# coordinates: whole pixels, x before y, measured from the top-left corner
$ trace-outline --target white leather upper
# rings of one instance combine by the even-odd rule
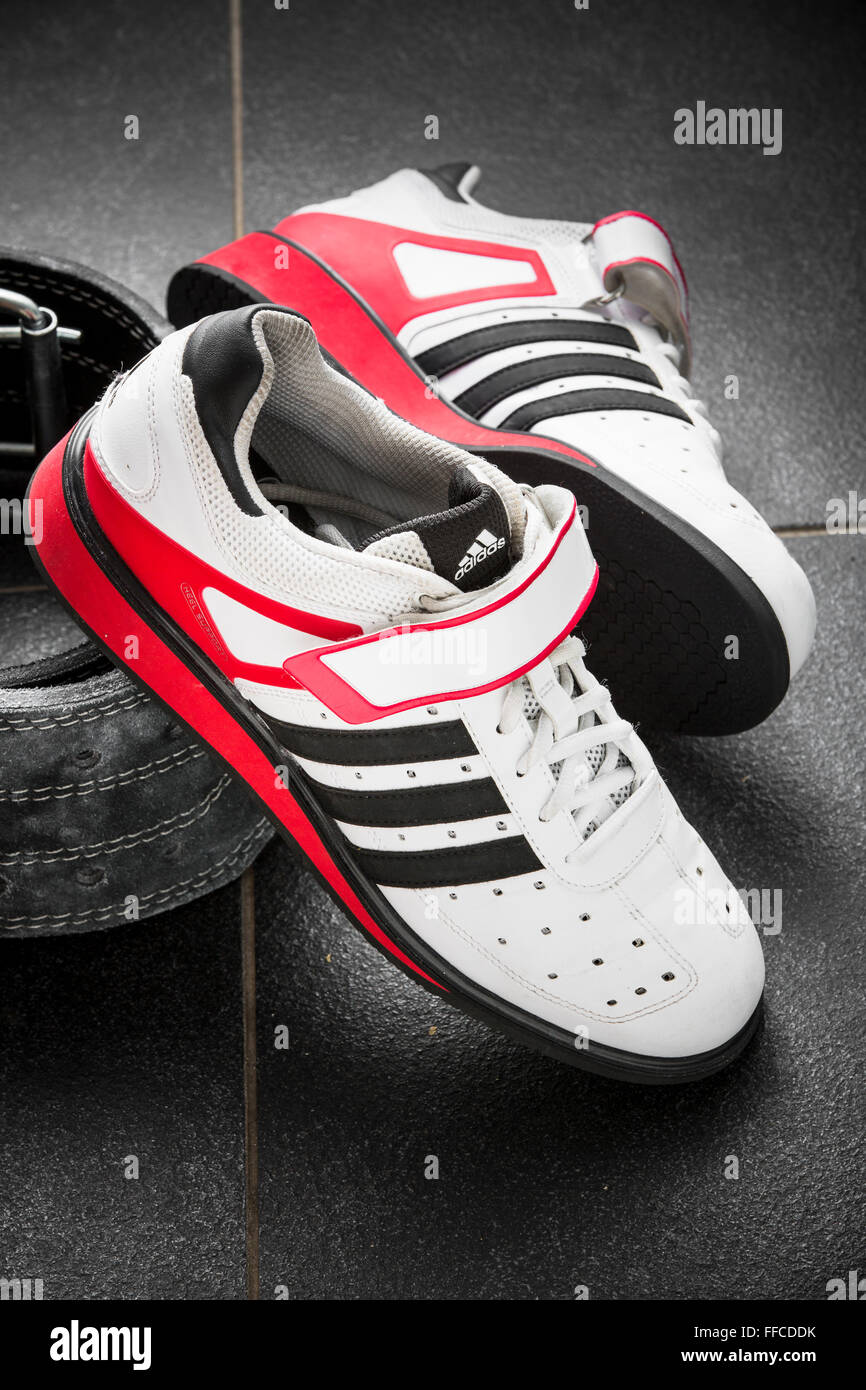
[[[574,1034],[578,1046],[587,1040],[655,1057],[686,1057],[718,1047],[739,1031],[756,1008],[763,986],[763,957],[754,927],[704,910],[708,890],[734,891],[698,834],[686,824],[636,734],[628,731],[620,744],[637,778],[631,795],[584,839],[568,809],[543,815],[558,785],[555,767],[542,757],[520,773],[533,746],[534,728],[525,714],[507,733],[500,730],[507,687],[388,715],[376,722],[376,729],[406,730],[462,719],[478,750],[465,756],[373,766],[297,758],[312,778],[328,787],[374,793],[493,780],[506,804],[505,813],[414,827],[339,824],[349,842],[367,851],[423,853],[523,836],[542,865],[536,872],[447,888],[381,889],[415,934],[488,993]],[[430,593],[434,576],[413,566],[315,541],[272,508],[260,517],[244,516],[229,492],[198,423],[189,382],[180,370],[188,329],[166,340],[102,401],[91,440],[103,474],[143,518],[224,574],[259,593],[336,618],[350,618],[367,632],[383,628],[415,598],[414,622],[424,614],[418,595]],[[298,644],[295,635],[251,616],[216,588],[209,611],[220,633],[249,660],[269,665]],[[351,734],[358,729],[308,692],[238,678],[237,689],[258,708],[286,723]],[[527,548],[544,547],[570,499],[561,489],[541,489],[529,504],[536,530],[527,522]],[[497,584],[463,599],[444,583],[439,594],[448,614],[496,596]],[[530,671],[534,691],[555,690],[563,698],[553,654]],[[550,597],[540,580],[525,590],[541,631],[549,621]],[[380,606],[355,604],[341,577],[364,571],[364,594],[380,596]],[[532,552],[498,585],[506,587],[532,571]],[[584,579],[577,550],[573,559],[575,593]],[[598,742],[615,716],[603,709]],[[757,531],[755,520],[744,518],[743,532]]]
[[[422,313],[403,324],[397,338],[413,357],[462,334],[513,318],[603,318],[626,325],[638,343],[638,353],[591,343],[572,350],[626,357],[647,363],[662,384],[660,388],[611,377],[562,378],[513,395],[478,418],[495,428],[520,404],[549,397],[564,389],[627,386],[630,391],[667,396],[687,415],[688,422],[630,409],[590,411],[547,418],[532,426],[533,432],[558,439],[584,452],[698,530],[726,553],[762,590],[776,614],[787,643],[792,678],[811,650],[816,620],[814,598],[807,577],[750,503],[728,484],[723,471],[720,438],[673,361],[658,329],[633,305],[621,299],[589,311],[581,307],[605,293],[602,264],[614,251],[622,255],[625,232],[618,223],[601,230],[609,242],[597,249],[589,238],[593,224],[556,222],[507,216],[476,203],[451,201],[421,172],[405,169],[349,196],[303,209],[390,223],[428,234],[484,238],[498,245],[528,247],[538,252],[555,287],[555,294],[490,300]],[[443,375],[436,386],[443,398],[452,399],[499,368],[532,358],[570,350],[553,339],[486,355]],[[427,294],[438,293],[437,285],[429,284]]]

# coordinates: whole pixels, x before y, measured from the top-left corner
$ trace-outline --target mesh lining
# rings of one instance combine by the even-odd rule
[[[435,568],[421,539],[415,531],[406,531],[381,538],[366,547],[366,553],[390,558],[430,572],[435,572]]]
[[[394,524],[447,508],[449,483],[454,470],[462,464],[472,466],[477,462],[461,449],[422,432],[391,413],[384,404],[334,370],[322,358],[312,330],[305,320],[265,308],[253,318],[253,335],[265,363],[262,382],[243,418],[236,441],[239,457],[246,460],[251,446],[281,479],[365,503],[388,515]],[[502,494],[509,512],[515,511],[519,531],[524,511],[518,487],[484,460],[480,466],[484,478]]]
[[[382,510],[382,501],[390,514],[405,507],[408,521],[430,506],[424,499],[433,496],[446,504],[450,477],[459,463],[477,469],[480,462],[455,446],[437,440],[393,416],[384,405],[324,363],[309,323],[288,313],[263,309],[254,316],[253,330],[264,364],[261,382],[250,401],[235,435],[235,450],[241,476],[255,495],[258,490],[249,462],[252,447],[268,470],[285,482],[326,491],[328,482]],[[369,521],[356,522],[344,512],[316,510],[314,521],[319,528],[331,526],[353,546],[336,549],[326,539],[307,535],[269,507],[260,517],[243,514],[232,499],[202,431],[191,380],[179,371],[173,385],[175,411],[193,467],[191,471],[211,536],[225,555],[230,570],[277,599],[304,600],[315,612],[325,608],[350,621],[376,626],[418,609],[420,592],[444,599],[455,593],[454,586],[425,567],[422,590],[415,564],[401,573],[391,558],[356,552],[374,528]],[[482,473],[521,510],[521,532],[524,504],[520,490],[486,462]],[[181,334],[174,351],[183,350]]]
[[[393,619],[418,607],[418,585],[412,571],[387,570],[386,563],[345,548],[337,549],[289,525],[279,513],[269,511],[255,518],[241,512],[228,491],[200,427],[190,378],[178,376],[176,388],[179,394],[178,415],[184,428],[186,448],[196,463],[192,471],[211,534],[226,556],[230,572],[239,570],[245,581],[278,599],[304,600],[314,612],[326,608],[349,621],[376,624]],[[453,594],[454,588],[434,575],[424,580],[431,593]]]

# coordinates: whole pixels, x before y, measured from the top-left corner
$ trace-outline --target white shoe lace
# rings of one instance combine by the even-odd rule
[[[620,802],[613,799],[634,786],[640,774],[633,760],[635,750],[626,751],[626,744],[634,742],[632,725],[616,716],[609,691],[584,666],[585,647],[578,638],[568,637],[526,679],[539,706],[531,745],[518,762],[517,775],[524,776],[540,761],[559,769],[555,788],[542,809],[540,819],[547,823],[562,810],[570,811],[582,840],[614,812]],[[514,732],[524,714],[525,688],[522,678],[508,686],[497,731],[505,735]],[[602,746],[604,755],[594,774],[588,754]]]

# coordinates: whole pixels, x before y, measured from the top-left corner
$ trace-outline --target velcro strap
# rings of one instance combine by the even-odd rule
[[[284,671],[348,724],[370,723],[403,710],[481,694],[517,679],[551,652],[570,632],[590,602],[599,574],[574,506],[556,529],[546,553],[529,576],[492,602],[481,599],[455,616],[397,627],[359,638],[314,648],[291,656],[284,662]]]
[[[633,210],[613,214],[596,223],[591,235],[603,286],[610,293],[621,290],[624,298],[650,313],[681,349],[681,372],[688,377],[691,367],[691,353],[688,322],[688,293],[686,280],[670,239],[663,227],[645,214]]]

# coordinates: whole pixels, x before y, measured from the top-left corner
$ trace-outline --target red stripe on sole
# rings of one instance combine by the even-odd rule
[[[422,970],[382,931],[338,868],[315,829],[284,785],[264,752],[176,654],[158,636],[120,594],[92,558],[69,516],[63,493],[62,466],[68,435],[46,456],[33,477],[28,494],[31,518],[41,504],[42,540],[36,551],[50,580],[95,636],[141,681],[240,774],[329,883],[364,929],[401,963],[445,993],[445,988]],[[137,655],[132,658],[131,638],[137,638]]]
[[[270,301],[295,309],[309,320],[323,349],[333,356],[341,366],[405,420],[442,439],[467,448],[534,450],[571,459],[595,469],[595,462],[577,450],[535,434],[494,430],[464,417],[436,395],[406,359],[398,352],[356,296],[302,249],[269,234],[256,231],[199,260],[198,264],[213,266],[246,283]],[[287,266],[277,267],[275,253],[281,248],[287,252]]]
[[[376,306],[376,311],[393,334],[397,335],[406,323],[422,314],[493,299],[556,295],[556,289],[537,250],[476,239],[443,236],[337,213],[301,212],[283,219],[274,229],[275,233],[309,248],[355,288],[359,297]],[[410,291],[396,261],[395,248],[407,245],[483,259],[492,270],[500,262],[507,266],[502,283],[420,296]],[[521,264],[532,273],[532,280],[507,281],[511,265]]]
[[[198,644],[204,648],[229,681],[241,678],[266,684],[297,688],[297,683],[283,666],[254,665],[233,655],[208,606],[204,591],[211,586],[247,609],[313,639],[342,640],[362,635],[361,625],[295,608],[248,588],[175,541],[136,511],[104,476],[88,441],[84,453],[84,479],[89,503],[98,525],[130,570],[136,575],[161,609]]]

